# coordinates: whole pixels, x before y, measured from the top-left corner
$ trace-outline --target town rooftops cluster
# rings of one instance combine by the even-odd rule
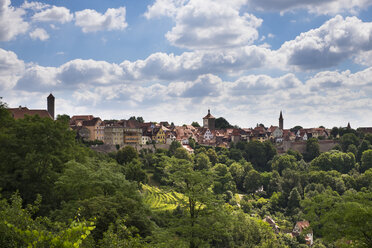
[[[179,126],[171,125],[166,121],[158,123],[150,122],[143,123],[136,120],[117,120],[102,121],[100,117],[95,117],[92,115],[76,115],[71,117],[70,122],[70,128],[77,131],[77,136],[87,141],[101,141],[106,144],[123,146],[127,144],[134,145],[142,145],[151,143],[170,144],[174,141],[178,141],[187,148],[190,139],[193,139],[200,144],[212,146],[227,147],[232,143],[240,141],[252,141],[256,140],[261,142],[269,140],[275,143],[281,143],[284,141],[294,142],[295,141],[305,141],[312,137],[323,139],[329,138],[331,130],[323,128],[310,128],[306,129],[302,128],[296,130],[284,129],[284,120],[282,111],[280,111],[278,126],[271,126],[267,128],[262,125],[258,125],[254,128],[238,128],[216,129],[215,123],[216,119],[208,108],[208,114],[202,119],[203,127],[197,127],[187,125]],[[47,110],[33,110],[26,107],[10,108],[8,109],[15,119],[24,118],[25,115],[37,115],[54,119],[55,98],[51,93],[47,98]],[[364,132],[372,132],[372,128],[359,128]],[[350,129],[350,122],[348,126]]]

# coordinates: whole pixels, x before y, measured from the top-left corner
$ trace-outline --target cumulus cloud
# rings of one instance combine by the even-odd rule
[[[301,69],[320,69],[334,66],[346,59],[350,58],[362,51],[367,51],[372,50],[372,23],[363,22],[356,17],[348,17],[344,18],[338,15],[328,21],[320,27],[301,34],[293,40],[285,42],[278,51],[286,57],[288,65],[292,65]]]
[[[48,39],[49,39],[49,35],[48,34],[44,29],[40,28],[37,28],[33,31],[29,33],[30,37],[34,40],[38,39],[42,41],[44,41]]]
[[[10,6],[11,3],[10,0],[0,0],[0,41],[7,41],[11,40],[16,36],[24,33],[28,30],[29,26],[29,24],[23,20],[23,16],[25,15],[25,11],[23,9]]]
[[[103,14],[97,12],[97,11],[90,9],[86,9],[82,11],[75,12],[75,24],[83,29],[81,30],[86,33],[90,32],[94,32],[104,30],[124,30],[128,25],[126,22],[126,7],[121,7],[117,9],[110,8]]]
[[[144,15],[147,19],[156,18],[164,16],[175,17],[175,16],[177,12],[178,8],[182,7],[186,2],[186,0],[157,0],[153,5],[149,5],[147,11]]]
[[[284,0],[280,1],[274,0],[247,0],[250,7],[255,10],[262,11],[278,11],[283,12],[290,11],[298,9],[306,9],[311,13],[322,14],[326,14],[328,15],[340,13],[350,13],[354,14],[358,12],[363,9],[367,8],[372,5],[372,0]]]
[[[34,21],[43,22],[56,22],[63,23],[70,22],[73,18],[73,14],[70,13],[70,10],[64,7],[53,6],[51,7],[41,11],[34,14],[31,19]]]
[[[18,79],[22,76],[23,72],[24,72],[25,66],[23,61],[18,59],[17,55],[13,52],[4,50],[0,48],[0,90],[4,90],[13,88],[16,84]]]
[[[26,9],[30,9],[35,11],[39,11],[50,7],[50,5],[48,4],[43,3],[39,2],[29,2],[26,0],[21,6],[21,8]]]
[[[170,0],[158,0],[153,5],[148,7],[148,11],[144,14],[148,18],[152,18],[164,15],[172,17],[175,22],[175,26],[165,35],[172,45],[184,48],[193,49],[210,49],[243,46],[251,44],[258,38],[258,33],[257,29],[262,23],[262,19],[258,18],[251,14],[246,13],[240,14],[240,8],[244,1],[238,0],[231,1],[223,0],[216,1],[208,0],[192,0],[188,1]]]

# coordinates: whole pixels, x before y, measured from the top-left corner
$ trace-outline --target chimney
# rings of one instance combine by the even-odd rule
[[[50,94],[47,98],[47,110],[51,116],[54,121],[55,107],[55,98],[52,94],[51,92]]]

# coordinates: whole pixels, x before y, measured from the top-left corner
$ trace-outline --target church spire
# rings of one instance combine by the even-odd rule
[[[280,111],[279,122],[279,128],[283,130],[284,126],[284,119],[282,113],[282,111]]]

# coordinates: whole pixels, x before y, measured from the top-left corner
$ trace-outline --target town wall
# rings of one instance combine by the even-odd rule
[[[306,141],[294,141],[296,142],[288,141],[283,141],[283,143],[282,144],[277,146],[278,152],[285,152],[289,150],[290,149],[297,151],[301,153],[304,153],[306,148]],[[339,144],[339,141],[331,140],[319,140],[319,148],[320,152],[326,152],[332,149],[335,145]]]

